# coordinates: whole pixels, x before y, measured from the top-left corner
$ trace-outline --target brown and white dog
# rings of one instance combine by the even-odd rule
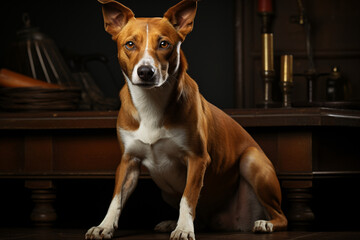
[[[118,47],[118,59],[126,81],[120,93],[122,103],[117,122],[117,130],[122,156],[121,161],[117,169],[114,195],[107,214],[99,226],[89,229],[85,237],[89,239],[111,238],[118,225],[118,220],[125,203],[137,184],[141,165],[145,165],[153,179],[162,191],[164,201],[179,209],[179,217],[177,221],[164,221],[154,228],[159,231],[172,231],[170,239],[195,239],[194,230],[195,213],[202,226],[218,230],[232,230],[262,232],[271,232],[287,229],[287,220],[281,209],[281,189],[272,164],[258,145],[240,125],[223,112],[205,100],[199,92],[197,84],[186,72],[187,62],[180,47],[186,36],[192,31],[197,5],[197,1],[185,0],[170,8],[162,18],[136,18],[130,9],[113,0],[101,0],[106,31],[111,34]]]

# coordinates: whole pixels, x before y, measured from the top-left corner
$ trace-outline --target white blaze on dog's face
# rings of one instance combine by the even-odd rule
[[[103,13],[106,32],[109,32],[117,43],[118,49],[118,59],[123,72],[127,80],[136,85],[149,88],[162,86],[167,81],[168,77],[177,73],[180,63],[180,47],[181,43],[192,29],[196,11],[196,1],[187,0],[179,3],[167,11],[163,18],[135,18],[133,13],[130,9],[115,1],[111,0],[99,0],[103,5]]]

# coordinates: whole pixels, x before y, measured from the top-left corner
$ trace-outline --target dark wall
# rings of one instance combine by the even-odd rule
[[[0,16],[1,31],[0,46],[0,67],[6,66],[6,60],[5,53],[11,41],[15,38],[17,29],[23,27],[22,14],[27,11],[31,18],[32,25],[39,26],[41,31],[51,37],[59,47],[65,56],[103,54],[109,59],[110,70],[121,86],[124,82],[116,57],[116,47],[110,36],[104,30],[100,4],[95,0],[75,0],[21,0],[17,1],[5,1],[1,3],[2,14]],[[233,33],[234,5],[233,1],[202,0],[199,4],[194,30],[187,38],[182,46],[189,63],[189,73],[198,83],[201,91],[207,99],[222,108],[233,107],[234,101],[233,87],[234,79],[234,41]],[[162,0],[151,1],[147,0],[125,0],[120,1],[132,9],[136,16],[162,16],[168,8],[176,4],[177,0],[166,1]],[[98,84],[108,96],[116,96],[119,89],[111,82],[111,75],[101,63],[91,63],[88,67]]]
[[[189,62],[189,73],[197,81],[204,96],[220,108],[243,107],[254,107],[264,100],[264,84],[259,72],[261,63],[260,52],[260,19],[257,13],[257,1],[249,0],[232,0],[228,1],[210,0],[202,0],[199,4],[194,30],[187,38],[182,46]],[[28,12],[32,19],[33,25],[39,26],[43,32],[53,38],[66,56],[74,55],[104,54],[109,60],[110,72],[114,75],[119,86],[115,87],[108,71],[104,66],[98,63],[89,64],[89,69],[98,83],[108,96],[116,96],[123,80],[116,58],[116,47],[109,36],[103,29],[103,22],[99,3],[95,0],[21,0],[17,1],[3,1],[1,5],[0,26],[2,32],[0,40],[0,68],[5,66],[5,51],[18,30],[22,25],[22,12]],[[312,39],[314,46],[315,66],[318,73],[330,73],[331,67],[337,65],[353,89],[348,98],[353,101],[360,101],[360,73],[358,69],[360,62],[360,32],[358,24],[358,14],[360,1],[354,0],[343,1],[339,0],[302,0],[312,24]],[[294,54],[294,73],[304,73],[307,68],[304,27],[292,22],[293,17],[300,15],[296,0],[275,0],[274,5],[274,17],[273,21],[276,77],[273,86],[274,100],[281,101],[282,97],[279,85],[280,73],[280,54]],[[178,0],[124,0],[123,3],[131,8],[137,16],[160,16]],[[306,80],[302,77],[296,77],[293,90],[293,101],[306,101]],[[323,101],[325,97],[326,77],[320,77],[317,83],[316,100]]]
[[[316,72],[321,73],[330,73],[332,67],[336,65],[351,86],[352,90],[348,95],[348,100],[360,102],[360,36],[359,17],[360,1],[354,0],[302,0],[303,6],[306,10],[311,24],[311,39],[313,46]],[[245,107],[254,107],[264,100],[264,83],[260,76],[261,58],[261,42],[260,31],[261,25],[260,18],[257,13],[257,1],[249,0],[239,0],[241,8],[238,19],[242,22],[241,35],[242,46],[239,53],[243,58],[243,62],[239,65],[240,73],[237,79],[242,85],[243,91],[237,94],[243,96],[237,105]],[[306,51],[304,27],[294,22],[299,13],[298,0],[276,0],[273,7],[274,11],[273,23],[274,41],[274,61],[276,76],[273,85],[274,100],[283,101],[279,85],[280,77],[280,56],[284,54],[292,54],[294,58],[294,73],[304,73],[308,68],[308,63]],[[304,77],[294,77],[293,102],[303,102],[307,100],[307,94],[306,81]],[[316,83],[315,100],[320,102],[325,100],[327,76],[322,76],[317,79]]]

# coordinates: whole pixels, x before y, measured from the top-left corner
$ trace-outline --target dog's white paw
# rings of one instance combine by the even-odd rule
[[[170,239],[171,240],[195,240],[195,235],[193,231],[189,231],[176,228],[171,234]]]
[[[161,222],[155,226],[154,230],[158,232],[160,232],[165,233],[174,231],[175,227],[176,229],[177,223],[177,222],[173,220],[167,220],[169,221],[165,221]]]
[[[264,220],[259,220],[254,222],[253,232],[258,233],[269,233],[273,232],[273,224],[271,222]]]
[[[114,230],[113,228],[109,228],[97,226],[98,227],[93,227],[89,229],[85,235],[85,239],[111,239],[113,236]]]

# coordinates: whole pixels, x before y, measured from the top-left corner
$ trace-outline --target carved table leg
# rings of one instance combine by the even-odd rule
[[[31,190],[31,197],[34,204],[34,208],[33,209],[30,217],[32,222],[35,226],[42,227],[49,227],[53,225],[57,218],[56,212],[53,206],[56,196],[54,188],[52,181],[48,180],[43,180],[35,181],[37,180],[25,181],[25,187]]]
[[[286,188],[286,195],[288,203],[288,210],[287,215],[289,222],[289,229],[294,230],[312,230],[313,225],[315,216],[311,208],[311,201],[312,199],[311,188]]]

